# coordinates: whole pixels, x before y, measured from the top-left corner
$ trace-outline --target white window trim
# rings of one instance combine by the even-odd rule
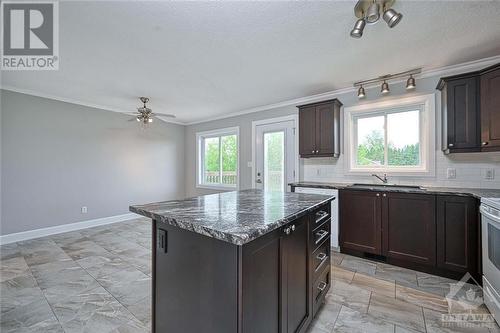
[[[230,191],[238,190],[240,183],[240,168],[239,164],[240,160],[240,146],[241,148],[239,126],[234,126],[236,127],[232,127],[207,131],[199,132],[196,133],[196,188],[204,189],[208,189]],[[225,185],[219,184],[214,185],[206,184],[202,183],[203,165],[204,165],[203,160],[201,142],[201,138],[214,137],[228,135],[232,135],[236,133],[237,139],[237,151],[236,174],[237,179],[236,186]]]
[[[422,176],[435,177],[435,146],[436,142],[435,133],[436,122],[435,113],[435,94],[427,94],[403,98],[397,98],[378,102],[370,103],[344,108],[344,122],[345,126],[344,137],[345,150],[344,169],[346,175],[369,175],[373,173],[386,173],[391,176]],[[352,143],[355,143],[354,132],[354,125],[353,118],[362,114],[379,113],[393,109],[403,108],[414,105],[423,105],[423,111],[421,114],[420,127],[422,143],[420,141],[421,157],[424,160],[425,166],[421,168],[395,167],[373,167],[361,168],[357,167],[353,168],[354,164],[355,152]]]

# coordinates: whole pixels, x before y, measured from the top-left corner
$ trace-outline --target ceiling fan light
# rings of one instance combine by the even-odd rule
[[[401,20],[403,16],[402,14],[395,11],[394,9],[390,8],[386,10],[385,10],[383,14],[383,18],[384,20],[390,28],[392,28],[398,24]]]
[[[350,36],[354,38],[361,38],[363,34],[363,31],[365,27],[366,21],[365,23],[365,19],[361,18],[363,19],[358,19],[355,24],[353,29],[351,31]]]
[[[380,17],[380,7],[378,3],[374,0],[372,4],[369,7],[366,14],[366,21],[368,24],[372,24],[376,23],[379,19]]]
[[[152,123],[153,122],[153,118],[149,118],[147,119],[148,123]]]
[[[416,84],[415,80],[411,74],[407,81],[406,86],[406,90],[411,90],[416,88]]]
[[[381,93],[384,94],[388,94],[390,91],[389,84],[385,81],[384,81],[381,87]]]
[[[361,85],[358,90],[358,98],[361,99],[365,97],[366,96],[365,94],[365,90],[363,86]]]

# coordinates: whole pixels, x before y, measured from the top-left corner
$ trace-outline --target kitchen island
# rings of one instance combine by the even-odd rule
[[[215,333],[254,332],[264,333],[291,332],[305,332],[322,303],[330,285],[330,202],[336,198],[327,196],[297,193],[264,192],[259,190],[244,190],[130,207],[132,212],[151,218],[153,222],[153,257],[152,332],[211,332]]]

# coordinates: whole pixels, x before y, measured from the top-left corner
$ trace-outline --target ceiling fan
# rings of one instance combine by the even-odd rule
[[[147,107],[147,103],[149,102],[149,98],[147,97],[139,97],[140,101],[144,104],[143,105],[142,107],[137,108],[137,112],[133,113],[130,114],[135,116],[131,119],[128,121],[132,121],[135,120],[143,125],[146,125],[153,122],[153,119],[160,119],[157,117],[174,118],[175,118],[175,115],[169,114],[159,114],[153,113],[152,109],[151,109]]]

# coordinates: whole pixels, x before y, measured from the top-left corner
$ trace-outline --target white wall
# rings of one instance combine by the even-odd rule
[[[440,109],[440,99],[435,89],[440,77],[436,76],[417,80],[417,88],[408,94],[403,83],[392,84],[389,96],[380,97],[379,87],[367,89],[367,98],[360,101],[354,92],[340,94],[336,96],[346,107],[388,99],[418,95],[436,93],[436,118],[431,125],[436,127],[435,139],[436,145],[436,174],[432,177],[390,177],[391,182],[399,183],[459,187],[500,188],[500,153],[485,153],[444,155],[440,150]],[[195,175],[196,169],[195,160],[195,132],[203,131],[232,126],[240,126],[240,179],[241,189],[251,188],[251,169],[246,164],[251,161],[251,121],[298,113],[296,106],[288,106],[260,112],[187,126],[185,134],[186,154],[186,195],[191,196],[215,192],[216,191],[197,189],[195,185]],[[313,158],[300,160],[300,179],[308,181],[341,182],[376,182],[377,180],[369,176],[347,176],[344,170],[344,154],[337,159],[333,158]],[[495,180],[484,180],[485,169],[495,169]],[[452,180],[446,179],[446,168],[456,168],[456,179]]]
[[[184,197],[184,126],[156,121],[148,130],[142,130],[135,121],[129,122],[130,116],[112,112],[1,90],[1,170],[2,212],[1,235],[128,213],[128,205],[159,201]],[[81,214],[81,206],[88,206],[88,214]]]

